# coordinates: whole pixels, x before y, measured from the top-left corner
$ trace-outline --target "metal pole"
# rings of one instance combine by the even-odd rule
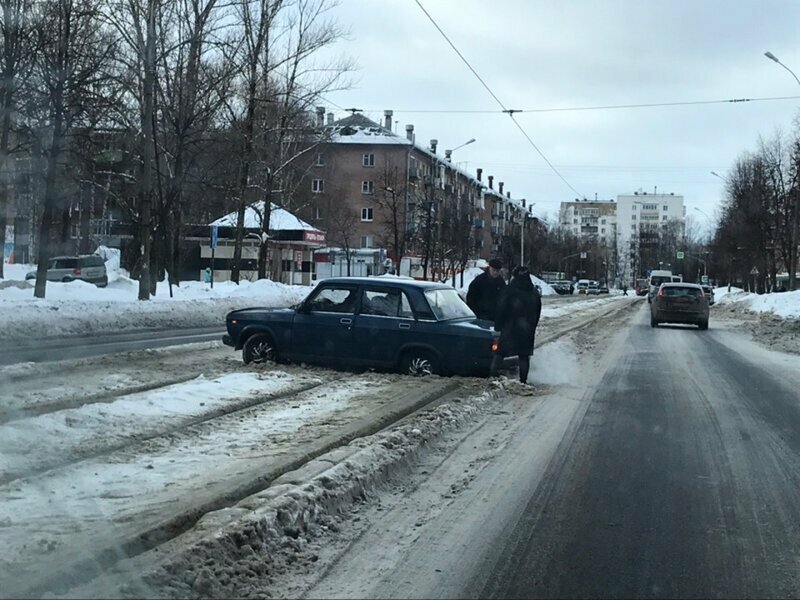
[[[211,269],[210,286],[212,290],[214,286],[214,267],[215,251],[215,247],[212,247],[211,252],[211,261],[210,265]]]

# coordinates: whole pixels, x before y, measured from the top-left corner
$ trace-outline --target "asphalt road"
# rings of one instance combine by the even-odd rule
[[[709,332],[675,325],[650,329],[646,305],[604,350],[608,359],[595,382],[576,395],[545,398],[540,406],[518,414],[516,432],[503,442],[502,451],[461,458],[466,470],[478,460],[490,461],[448,508],[434,517],[404,546],[405,533],[419,517],[415,503],[431,514],[444,496],[436,496],[436,479],[446,478],[443,468],[431,469],[430,479],[396,507],[384,506],[373,527],[309,593],[336,596],[542,598],[587,597],[626,598],[799,597],[800,589],[800,359],[768,352],[712,321]],[[484,445],[479,436],[463,442],[466,450]],[[485,434],[496,446],[500,430]]]
[[[7,365],[25,362],[48,362],[69,359],[83,358],[107,354],[192,343],[220,340],[225,332],[224,326],[212,328],[191,328],[160,330],[145,330],[90,336],[75,336],[58,338],[32,339],[28,341],[15,341],[0,347],[0,365]]]

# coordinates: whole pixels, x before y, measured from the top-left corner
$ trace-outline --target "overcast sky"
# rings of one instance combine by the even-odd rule
[[[790,68],[800,74],[800,1],[640,0],[420,0],[506,107],[522,110],[790,96],[800,96],[800,87],[790,73],[763,56],[768,49]],[[398,133],[404,134],[406,124],[414,123],[419,144],[437,138],[441,152],[474,137],[478,141],[455,152],[453,160],[474,171],[478,166],[504,183],[513,196],[528,198],[537,213],[555,217],[561,201],[574,199],[575,193],[554,174],[505,114],[439,114],[413,111],[498,109],[497,104],[447,44],[413,0],[343,0],[333,13],[351,35],[335,48],[359,63],[352,89],[330,93],[329,100],[344,108],[357,107],[379,122],[383,109],[393,109]],[[638,190],[683,194],[689,211],[703,226],[707,221],[694,207],[714,216],[723,192],[724,182],[710,174],[712,170],[724,176],[740,153],[756,149],[759,136],[772,136],[778,129],[790,134],[800,99],[729,104],[519,114],[515,116],[547,158],[583,197],[607,199]]]

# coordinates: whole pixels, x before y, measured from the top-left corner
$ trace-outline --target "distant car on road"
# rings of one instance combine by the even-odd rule
[[[591,280],[585,279],[580,279],[577,283],[577,290],[578,294],[587,294],[589,285]]]
[[[569,295],[573,294],[574,290],[574,286],[572,282],[568,280],[559,280],[553,282],[550,284],[556,292],[557,294],[564,295]]]
[[[598,288],[598,293],[601,294],[609,294],[610,292],[609,288],[608,288],[607,284],[600,284]]]
[[[599,290],[599,285],[597,281],[590,281],[586,291],[587,295],[597,295],[600,293]]]
[[[649,283],[647,279],[637,279],[634,286],[635,292],[637,296],[644,296],[648,294],[649,288]]]
[[[80,280],[95,284],[99,287],[105,287],[108,283],[107,271],[104,260],[98,255],[79,255],[77,256],[61,256],[51,259],[48,265],[46,277],[47,281],[60,282],[69,282]],[[35,280],[37,276],[37,271],[31,271],[26,274],[26,280]]]
[[[651,301],[651,327],[655,328],[661,323],[695,324],[702,330],[707,329],[709,320],[709,304],[701,286],[696,284],[682,283],[665,283],[660,286],[658,291]]]
[[[243,352],[243,362],[300,361],[333,366],[375,367],[393,369],[412,375],[442,374],[489,375],[499,344],[499,335],[490,322],[479,320],[453,288],[443,284],[396,279],[360,278],[325,279],[297,307],[281,309],[251,308],[229,312],[226,321],[227,332],[222,342]]]
[[[672,272],[667,270],[655,270],[650,273],[648,292],[648,302],[652,302],[653,297],[657,294],[662,284],[666,283],[670,283],[674,281]]]

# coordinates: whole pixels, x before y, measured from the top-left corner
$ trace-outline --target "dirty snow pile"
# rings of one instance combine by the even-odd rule
[[[83,281],[47,283],[45,300],[33,298],[33,281],[25,281],[26,273],[35,270],[35,265],[5,265],[5,279],[0,282],[0,338],[5,339],[118,332],[125,329],[203,327],[222,326],[226,314],[231,310],[253,306],[278,307],[290,306],[302,300],[311,289],[306,286],[291,286],[267,280],[244,281],[237,285],[231,282],[215,282],[214,287],[199,281],[184,281],[178,286],[172,286],[172,298],[167,281],[158,282],[156,295],[146,302],[138,301],[138,282],[131,279],[126,271],[120,268],[118,250],[104,249],[109,283],[104,289]]]
[[[715,299],[717,305],[734,309],[741,309],[756,313],[771,313],[779,317],[787,319],[800,319],[800,290],[780,293],[758,294],[746,292],[738,288],[732,288],[729,293],[727,286],[715,289]]]

